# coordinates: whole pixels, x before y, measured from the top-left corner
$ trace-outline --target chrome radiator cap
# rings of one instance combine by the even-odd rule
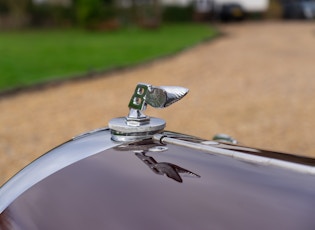
[[[134,93],[131,98],[129,104],[129,113],[127,117],[121,117],[112,119],[108,124],[112,134],[112,140],[124,142],[131,141],[148,138],[152,137],[155,134],[160,132],[164,130],[166,123],[163,119],[146,116],[143,112],[146,110],[147,104],[155,108],[164,108],[170,105],[183,98],[187,94],[189,90],[183,87],[173,86],[164,86],[156,87],[148,84],[140,83],[136,87]]]

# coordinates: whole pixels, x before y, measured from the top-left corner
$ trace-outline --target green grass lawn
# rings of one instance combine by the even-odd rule
[[[65,30],[37,30],[10,32],[0,32],[0,91],[18,87],[29,86],[37,83],[79,75],[93,71],[104,70],[116,67],[120,67],[127,66],[138,63],[175,52],[192,45],[202,40],[215,36],[217,33],[214,29],[207,25],[191,24],[181,24],[179,25],[165,25],[157,30],[143,30],[135,28],[126,28],[112,32],[90,32],[82,30],[71,29]]]

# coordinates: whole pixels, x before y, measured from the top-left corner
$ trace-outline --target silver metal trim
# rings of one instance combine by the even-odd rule
[[[120,143],[111,140],[111,134],[108,128],[97,130],[86,133],[74,138],[70,141],[50,151],[27,166],[18,173],[0,188],[0,214],[20,195],[35,184],[52,174],[78,161],[110,148],[120,145]]]
[[[152,132],[160,130],[163,130],[166,124],[164,120],[162,119],[151,117],[150,119],[150,123],[144,125],[138,126],[128,126],[126,125],[126,121],[124,117],[119,117],[121,118],[115,118],[109,121],[109,127],[112,131],[113,130],[123,133],[137,133],[148,132]]]
[[[151,117],[148,124],[143,124],[140,126],[134,126],[126,125],[126,119],[122,117],[119,118],[115,118],[111,120],[110,121],[108,125],[111,130],[112,136],[112,140],[120,142],[127,142],[134,141],[142,139],[150,138],[155,134],[162,131],[165,127],[166,124],[164,120],[157,118]]]
[[[315,175],[315,167],[301,164],[272,158],[253,155],[247,153],[243,153],[236,151],[226,149],[222,149],[217,147],[207,145],[200,143],[195,143],[177,139],[168,137],[162,134],[156,134],[153,136],[153,140],[159,143],[166,144],[172,144],[176,145],[190,148],[203,151],[212,154],[217,154],[230,157],[247,162],[252,163],[263,165],[280,167],[285,169],[292,170],[297,172]]]

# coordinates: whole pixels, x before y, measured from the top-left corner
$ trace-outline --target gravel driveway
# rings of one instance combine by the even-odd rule
[[[301,154],[315,157],[315,143],[314,139],[315,117],[315,24],[303,22],[265,22],[261,23],[247,23],[219,26],[224,36],[213,41],[203,43],[174,56],[162,59],[131,69],[108,74],[103,77],[67,83],[46,89],[0,98],[0,185],[22,167],[48,150],[78,134],[98,127],[107,126],[107,122],[114,117],[127,115],[128,111],[127,104],[136,84],[142,82],[158,85],[178,85],[190,88],[190,94],[180,102],[164,110],[147,109],[148,115],[166,118],[168,129],[211,139],[215,133],[228,133],[245,145]]]

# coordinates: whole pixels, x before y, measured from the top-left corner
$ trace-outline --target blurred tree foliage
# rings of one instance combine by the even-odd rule
[[[71,4],[67,5],[59,4],[49,1],[35,2],[31,0],[0,0],[0,28],[3,27],[10,28],[28,25],[29,26],[47,26],[76,25],[86,27],[100,23],[106,20],[114,18],[117,14],[116,9],[114,4],[114,0],[71,0]]]
[[[175,6],[165,6],[163,9],[163,15],[162,17],[164,21],[169,22],[188,22],[193,20],[194,8],[194,7],[191,3],[191,5],[183,7],[174,5]]]
[[[161,12],[160,1],[158,0],[150,0],[144,1],[134,0],[132,1],[133,15],[133,21],[139,25],[145,28],[156,28],[160,26],[161,20]]]
[[[3,27],[7,28],[14,27],[12,28],[21,27],[27,25],[29,21],[29,9],[32,2],[31,0],[0,0],[0,17],[1,21],[0,26]]]
[[[75,21],[79,26],[88,27],[90,28],[97,27],[105,21],[114,19],[117,15],[117,11],[115,6],[113,0],[73,0],[73,8],[75,17]]]
[[[19,15],[23,15],[28,13],[28,10],[31,3],[31,0],[13,0],[15,1],[9,0],[1,0],[3,6],[6,6],[8,8],[8,12],[12,14]]]
[[[73,17],[74,19],[72,8],[61,5],[50,5],[45,3],[43,4],[32,4],[30,8],[31,21],[31,25],[34,26],[39,27],[64,26],[68,26],[72,24],[73,24]]]
[[[123,23],[127,24],[134,23],[146,28],[157,28],[163,19],[168,22],[176,22],[191,21],[193,14],[193,6],[185,7],[171,6],[161,7],[160,0],[71,0],[66,4],[61,4],[62,1],[58,1],[48,0],[44,1],[24,0],[0,0],[0,28],[4,27],[3,22],[6,22],[6,27],[31,26],[51,27],[52,26],[65,26],[74,25],[91,29],[113,29],[117,28]],[[124,5],[127,1],[128,6]]]
[[[0,15],[5,15],[9,13],[9,7],[7,3],[8,2],[4,0],[0,0]]]

